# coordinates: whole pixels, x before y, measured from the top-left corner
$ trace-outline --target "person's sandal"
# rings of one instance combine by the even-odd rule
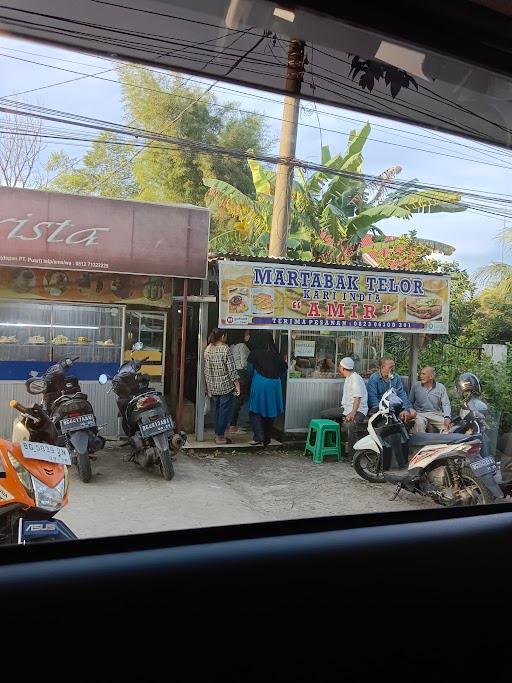
[[[254,446],[263,446],[263,442],[259,441],[255,441],[253,440],[249,442],[249,445]]]

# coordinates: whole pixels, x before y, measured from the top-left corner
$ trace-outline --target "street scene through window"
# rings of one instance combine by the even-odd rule
[[[198,14],[178,1],[159,13],[118,6],[119,27],[100,23],[78,39],[62,25],[52,38],[42,33],[43,17],[19,30],[13,16],[24,9],[0,10],[0,527],[0,544],[28,543],[276,520],[458,506],[496,505],[512,495],[512,258],[512,167],[506,79],[383,40],[344,25],[336,40],[321,22],[305,29],[304,14],[276,6],[271,18],[227,1],[223,17]],[[87,26],[81,10],[73,8],[75,25]]]

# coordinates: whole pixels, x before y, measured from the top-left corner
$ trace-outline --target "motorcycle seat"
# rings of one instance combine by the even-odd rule
[[[473,435],[449,433],[438,433],[434,434],[430,433],[420,433],[416,434],[412,434],[408,444],[411,446],[423,446],[435,444],[446,444],[461,443],[471,441],[480,438],[480,435]]]

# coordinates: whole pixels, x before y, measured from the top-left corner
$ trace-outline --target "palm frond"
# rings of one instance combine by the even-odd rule
[[[498,262],[494,262],[479,269],[476,273],[476,278],[487,286],[494,287],[503,295],[512,295],[512,265],[510,264]]]

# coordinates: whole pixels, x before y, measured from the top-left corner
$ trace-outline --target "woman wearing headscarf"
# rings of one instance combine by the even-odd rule
[[[248,366],[252,373],[252,379],[249,403],[249,414],[254,435],[251,445],[260,445],[267,446],[271,439],[271,432],[275,418],[284,411],[281,379],[287,368],[286,363],[276,348],[272,335],[268,331],[257,335],[252,335],[249,343],[251,350],[248,360]]]

